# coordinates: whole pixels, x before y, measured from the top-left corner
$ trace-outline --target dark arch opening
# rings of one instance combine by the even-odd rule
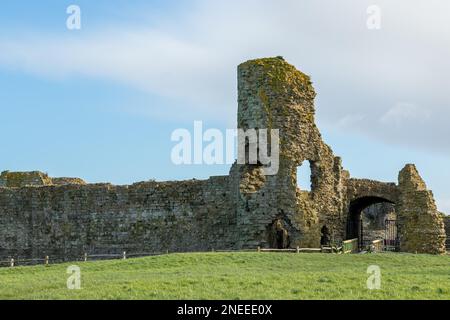
[[[329,228],[325,225],[324,225],[321,230],[321,238],[320,242],[321,246],[330,246],[331,244],[331,236]]]
[[[358,198],[351,202],[349,206],[349,210],[347,219],[346,238],[349,239],[358,239],[359,245],[361,249],[364,245],[363,241],[364,235],[363,236],[362,214],[363,210],[375,204],[382,203],[389,203],[393,204],[393,202],[384,198],[373,196],[368,196],[364,197]]]
[[[286,249],[290,247],[290,235],[289,235],[287,222],[282,220],[283,219],[277,218],[268,228],[268,243],[270,248],[279,249]]]

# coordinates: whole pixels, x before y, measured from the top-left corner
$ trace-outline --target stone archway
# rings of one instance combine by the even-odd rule
[[[431,253],[438,254],[445,253],[445,233],[443,220],[437,209],[432,192],[427,187],[414,165],[407,165],[399,172],[398,184],[388,183],[365,179],[348,179],[346,201],[347,205],[346,228],[346,238],[357,238],[361,241],[363,237],[360,218],[362,210],[375,203],[386,202],[395,204],[397,222],[393,229],[397,233],[395,241],[397,249],[403,252]]]
[[[372,206],[376,204],[383,203],[388,203],[395,204],[390,200],[377,196],[362,196],[364,197],[357,198],[351,201],[348,208],[348,212],[346,226],[346,239],[358,239],[360,248],[365,245],[364,240],[364,231],[362,218],[362,214],[363,210]]]

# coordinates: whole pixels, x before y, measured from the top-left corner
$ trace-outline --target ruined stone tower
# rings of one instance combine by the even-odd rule
[[[242,246],[247,247],[275,245],[267,242],[273,225],[280,222],[289,233],[289,246],[306,246],[317,247],[320,243],[320,228],[327,224],[336,238],[344,238],[343,230],[341,226],[343,205],[342,186],[342,171],[340,159],[334,156],[330,148],[323,142],[319,131],[314,122],[314,104],[315,92],[309,77],[278,57],[249,61],[239,66],[238,71],[238,127],[244,129],[255,128],[280,129],[280,167],[277,175],[262,177],[259,166],[243,166],[234,170],[239,170],[238,219],[239,233]],[[297,166],[311,166],[312,178],[311,193],[297,189]]]
[[[338,244],[344,240],[358,238],[364,247],[361,211],[375,204],[388,203],[395,208],[397,218],[394,238],[388,239],[400,251],[439,254],[445,252],[445,233],[442,215],[438,213],[433,197],[413,165],[408,165],[400,172],[398,183],[387,183],[370,180],[351,178],[348,171],[343,170],[341,161],[324,142],[314,120],[315,113],[314,104],[315,92],[309,77],[280,58],[267,58],[245,62],[238,67],[238,129],[279,129],[280,153],[278,172],[273,175],[264,175],[264,164],[233,164],[229,176],[215,177],[203,181],[195,180],[176,182],[142,182],[127,186],[114,186],[110,184],[85,184],[81,179],[65,178],[51,178],[39,172],[27,173],[4,172],[0,177],[0,257],[42,258],[48,255],[57,260],[79,259],[84,253],[120,253],[201,251],[263,247],[273,248],[318,247],[322,244]],[[310,166],[312,186],[310,192],[297,188],[297,170],[298,166]]]
[[[445,253],[445,234],[443,221],[435,205],[432,193],[426,187],[414,166],[408,165],[401,171],[398,184],[351,178],[348,172],[343,170],[340,158],[333,155],[331,148],[324,143],[314,120],[315,111],[314,104],[315,92],[309,77],[280,58],[267,58],[245,62],[238,67],[238,128],[246,129],[280,129],[280,165],[278,173],[273,176],[264,176],[259,165],[234,166],[231,172],[237,179],[240,188],[237,194],[237,220],[239,240],[237,245],[244,247],[266,246],[271,247],[318,247],[323,241],[325,229],[330,241],[337,243],[345,239],[358,238],[362,241],[361,211],[372,205],[385,202],[394,204],[398,215],[397,238],[401,250],[408,252]],[[297,166],[310,165],[312,183],[310,192],[297,188]],[[281,231],[285,236],[277,236]]]
[[[444,221],[436,206],[432,192],[428,190],[425,183],[420,176],[415,166],[410,164],[406,166],[399,174],[399,185],[400,193],[397,208],[399,220],[399,236],[401,251],[407,252],[430,253],[441,253],[445,252],[445,243],[446,241]]]

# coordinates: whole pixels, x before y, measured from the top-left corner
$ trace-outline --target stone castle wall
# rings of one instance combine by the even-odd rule
[[[228,177],[214,177],[205,181],[191,181],[162,183],[150,182],[140,183],[129,186],[114,186],[107,184],[50,186],[19,188],[0,188],[0,257],[43,257],[48,255],[54,258],[69,260],[79,258],[85,253],[120,253],[124,251],[131,253],[175,251],[201,251],[234,247],[235,214],[231,205],[229,182]]]

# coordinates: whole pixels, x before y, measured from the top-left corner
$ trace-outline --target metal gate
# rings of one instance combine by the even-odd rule
[[[362,249],[364,245],[363,238],[363,226],[362,217],[360,216],[361,217],[357,217],[357,219],[349,219],[347,222],[347,232],[346,234],[347,240],[354,239],[358,238],[358,245],[360,249]]]
[[[398,251],[400,246],[397,230],[397,221],[395,220],[385,220],[385,235],[384,242],[385,250],[388,251]]]

